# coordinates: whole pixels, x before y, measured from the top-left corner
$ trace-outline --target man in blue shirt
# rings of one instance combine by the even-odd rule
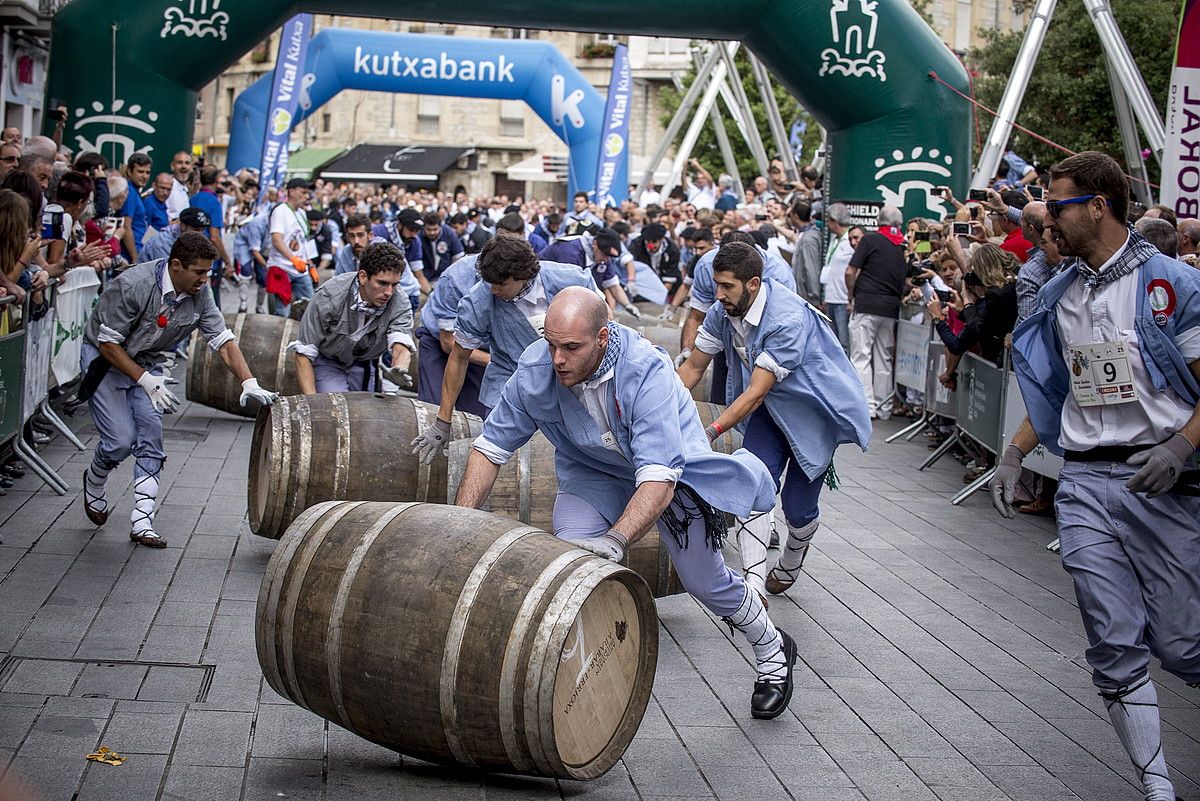
[[[420,265],[424,263],[422,243],[420,233],[422,226],[421,214],[412,208],[405,208],[398,213],[392,223],[378,223],[373,225],[371,231],[372,235],[389,241],[402,249],[409,265]]]
[[[208,215],[210,223],[206,234],[213,243],[218,253],[218,259],[213,261],[211,287],[218,310],[221,306],[220,293],[222,276],[230,278],[234,277],[232,262],[225,249],[222,234],[224,226],[224,207],[214,190],[221,170],[214,165],[206,165],[200,172],[201,189],[190,198],[190,206],[202,209]]]
[[[425,277],[433,282],[454,262],[463,256],[463,246],[458,236],[448,225],[444,224],[436,212],[427,212],[422,217],[422,227],[421,242]]]
[[[172,223],[166,205],[173,186],[173,177],[168,173],[160,173],[155,179],[151,193],[143,197],[143,201],[147,220],[147,226],[157,232],[163,231]]]
[[[126,201],[119,213],[125,218],[124,226],[125,233],[121,240],[122,254],[130,264],[137,263],[148,224],[147,214],[141,194],[151,174],[152,160],[144,153],[133,153],[127,161],[127,177],[129,188]]]

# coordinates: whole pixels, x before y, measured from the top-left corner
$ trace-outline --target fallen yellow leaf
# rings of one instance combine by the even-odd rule
[[[118,766],[122,764],[126,758],[121,756],[116,752],[111,750],[107,747],[101,746],[97,752],[86,755],[87,760],[95,761],[110,765]]]

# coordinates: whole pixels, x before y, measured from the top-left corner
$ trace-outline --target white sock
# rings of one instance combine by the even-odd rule
[[[795,528],[789,525],[787,542],[784,550],[779,559],[777,569],[787,573],[789,579],[795,580],[801,568],[813,537],[819,525],[819,518],[799,528]]]
[[[1168,772],[1160,736],[1160,718],[1156,691],[1148,676],[1132,690],[1126,690],[1123,695],[1116,693],[1101,693],[1115,730],[1137,770],[1144,789],[1145,801],[1175,801],[1176,797],[1173,786],[1168,777]]]
[[[737,610],[730,616],[724,619],[726,623],[742,632],[752,647],[756,658],[757,682],[784,683],[787,667],[783,650],[783,639],[770,619],[759,595],[748,586],[745,595]]]
[[[262,314],[268,314],[267,298],[267,294],[264,287],[258,287],[256,297],[256,312]]]
[[[767,569],[766,565],[767,553],[773,522],[771,513],[758,513],[746,518],[736,518],[736,541],[741,557],[744,579],[751,589],[765,597],[766,591],[765,585]]]
[[[108,505],[105,491],[107,478],[113,469],[99,467],[94,460],[85,472],[84,481],[85,503],[94,510],[98,512],[108,512]]]
[[[135,498],[134,508],[131,515],[132,533],[138,535],[149,533],[154,533],[153,522],[159,486],[158,476],[140,473],[135,478],[134,486]]]

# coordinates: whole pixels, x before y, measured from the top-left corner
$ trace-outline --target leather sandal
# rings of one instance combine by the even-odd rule
[[[107,522],[110,512],[108,508],[106,499],[95,496],[91,496],[87,489],[87,471],[86,469],[83,478],[83,497],[85,515],[91,522],[97,526],[102,526]],[[94,509],[90,502],[89,497],[104,502],[105,506],[104,510]]]
[[[130,539],[137,544],[152,548],[158,549],[167,547],[167,540],[151,530],[140,534],[130,533]]]

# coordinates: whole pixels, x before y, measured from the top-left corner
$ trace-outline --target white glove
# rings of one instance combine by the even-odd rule
[[[598,537],[570,541],[573,545],[615,562],[620,562],[624,559],[628,542],[626,536],[615,529],[611,529],[606,533]]]
[[[692,352],[691,349],[683,349],[675,359],[675,365],[677,368],[683,365],[690,356]]]
[[[673,321],[675,313],[677,307],[676,307],[667,303],[659,314],[659,319],[669,321]]]
[[[268,391],[261,388],[256,378],[252,377],[243,382],[241,395],[239,399],[239,403],[242,407],[246,406],[248,399],[253,399],[262,405],[269,406],[279,397],[279,393]]]
[[[165,414],[172,413],[178,409],[180,402],[177,396],[167,388],[165,378],[145,371],[137,381],[138,385],[145,391],[156,411]]]
[[[631,303],[625,306],[624,305],[624,310],[629,314],[635,318],[640,319],[642,315],[638,307]]]
[[[393,366],[383,371],[383,377],[403,390],[410,391],[413,389],[413,383],[411,375],[404,369],[397,366]]]
[[[434,459],[444,448],[451,438],[451,427],[449,423],[443,421],[436,417],[434,422],[423,430],[417,437],[413,439],[411,444],[413,448],[412,453],[419,455],[421,463],[430,464]]]

